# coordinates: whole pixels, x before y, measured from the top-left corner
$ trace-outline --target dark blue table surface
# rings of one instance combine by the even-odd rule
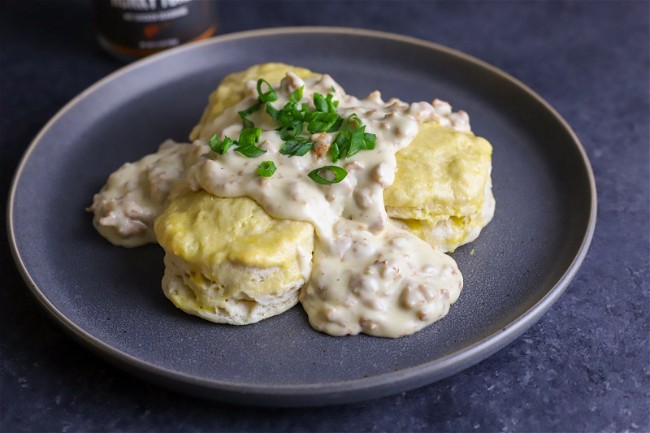
[[[565,294],[537,324],[509,346],[481,363],[445,380],[407,393],[347,406],[300,409],[269,409],[222,404],[182,395],[139,380],[108,364],[73,341],[41,309],[24,284],[11,259],[5,231],[1,232],[0,303],[0,432],[70,432],[115,431],[123,432],[346,431],[450,431],[455,432],[650,431],[649,267],[650,245],[649,164],[650,3],[646,1],[371,2],[221,1],[220,33],[257,28],[296,25],[331,25],[377,29],[419,37],[455,48],[502,68],[536,90],[563,115],[581,139],[592,162],[597,182],[599,206],[595,237],[584,264]],[[1,202],[6,204],[11,177],[24,150],[46,121],[80,91],[122,65],[99,50],[95,40],[92,4],[88,1],[15,1],[0,2],[0,54]]]

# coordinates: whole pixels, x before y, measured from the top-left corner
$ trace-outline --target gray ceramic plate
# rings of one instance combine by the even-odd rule
[[[287,28],[227,35],[172,51],[128,66],[94,85],[70,103],[46,125],[29,148],[17,172],[9,203],[9,233],[16,261],[34,295],[64,328],[107,359],[137,375],[185,392],[234,402],[270,405],[314,405],[356,401],[416,388],[450,375],[480,361],[513,340],[534,323],[564,291],[584,257],[594,229],[596,204],[594,180],[586,155],[571,129],[547,103],[518,81],[483,62],[438,45],[396,35],[348,29],[318,28]],[[154,246],[128,250],[111,246],[93,230],[90,215],[83,211],[109,174],[124,162],[152,152],[168,136],[183,142],[205,106],[208,94],[226,74],[267,61],[281,61],[332,74],[351,94],[363,96],[375,89],[407,101],[443,99],[470,113],[474,131],[494,144],[493,173],[497,215],[476,242],[453,253],[466,280],[461,297],[444,320],[412,336],[392,340],[362,336],[335,338],[312,331],[300,306],[261,323],[244,327],[214,325],[176,310],[162,295],[160,281],[163,269],[161,248]]]

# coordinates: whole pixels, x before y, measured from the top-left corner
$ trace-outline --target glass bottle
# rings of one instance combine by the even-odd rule
[[[134,60],[184,43],[208,38],[215,34],[217,26],[217,2],[213,0],[95,0],[95,8],[97,16],[98,38],[101,46],[114,55],[123,60]]]

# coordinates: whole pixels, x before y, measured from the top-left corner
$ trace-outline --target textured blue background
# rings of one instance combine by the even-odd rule
[[[28,292],[12,262],[3,230],[0,275],[0,432],[78,432],[111,431],[129,432],[336,431],[451,431],[455,432],[650,431],[650,313],[650,206],[649,202],[650,142],[650,3],[646,1],[371,2],[221,1],[220,33],[286,25],[330,25],[369,28],[411,35],[456,48],[502,68],[536,90],[563,115],[582,140],[595,171],[599,200],[598,223],[592,246],[573,284],[541,321],[508,347],[481,363],[450,378],[414,391],[354,405],[308,409],[263,409],[220,404],[182,395],[145,383],[105,363],[70,339],[47,317]],[[96,46],[92,7],[89,1],[31,1],[0,2],[0,62],[1,202],[6,203],[11,176],[25,148],[47,120],[80,91],[121,66]]]

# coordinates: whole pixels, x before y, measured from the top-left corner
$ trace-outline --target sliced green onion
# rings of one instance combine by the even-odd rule
[[[278,99],[277,95],[272,86],[267,81],[263,79],[259,79],[257,83],[257,88],[259,100],[264,103],[274,102]],[[261,88],[264,84],[267,89],[265,93]]]
[[[341,182],[348,175],[347,171],[340,167],[336,166],[325,166],[311,171],[308,175],[311,179],[317,183],[322,184],[333,184]]]
[[[285,126],[291,123],[298,121],[302,122],[304,119],[305,111],[301,108],[298,107],[297,103],[292,102],[288,102],[279,112],[276,120],[281,126]]]
[[[336,113],[336,108],[338,105],[338,101],[333,100],[333,95],[328,93],[326,97],[318,93],[314,93],[313,97],[315,109],[319,112]]]
[[[364,135],[364,139],[365,149],[368,150],[374,150],[376,145],[376,135],[371,133],[365,133]]]
[[[365,125],[353,131],[350,137],[350,144],[346,156],[347,157],[353,156],[355,154],[360,150],[365,149],[365,144],[364,140],[365,136]]]
[[[315,133],[328,131],[337,121],[339,117],[336,113],[324,112],[309,112],[305,119],[309,122],[307,129],[311,134]]]
[[[279,112],[280,111],[275,108],[269,103],[267,103],[266,106],[265,110],[268,115],[275,121],[279,123],[278,116],[279,118]]]
[[[257,171],[258,176],[265,177],[270,177],[276,172],[277,168],[273,161],[264,161],[258,166]]]
[[[235,147],[235,151],[245,156],[250,158],[254,158],[259,156],[267,152],[266,150],[261,149],[254,145],[250,145],[252,146],[240,146],[236,148]]]
[[[326,132],[335,132],[339,130],[340,129],[343,122],[343,118],[340,115],[336,114],[336,120],[333,124]]]
[[[326,100],[324,96],[318,93],[314,93],[313,98],[314,105],[316,110],[320,112],[328,112],[329,107]]]
[[[292,139],[287,140],[280,148],[279,153],[290,156],[303,156],[307,153],[313,148],[314,142],[311,141],[306,137],[299,136]]]
[[[292,104],[291,106],[290,104],[291,111],[291,115],[294,119],[299,120],[305,119],[304,118],[306,111],[306,106],[304,103],[299,109],[297,104]]]
[[[303,121],[295,121],[280,128],[279,133],[281,139],[286,141],[298,136],[302,133],[303,125]]]
[[[277,120],[280,125],[283,126],[287,125],[298,119],[295,119],[293,114],[289,106],[289,104],[288,104],[279,111]]]
[[[226,136],[222,141],[219,137],[215,134],[211,138],[208,143],[211,150],[220,154],[224,154],[231,146],[236,143],[230,138]]]
[[[303,95],[304,86],[301,86],[301,87],[292,92],[289,98],[289,102],[297,103],[302,99]]]
[[[326,101],[328,105],[328,111],[334,113],[336,112],[336,108],[339,104],[339,100],[333,100],[333,95],[329,93],[326,97]]]
[[[241,131],[238,142],[239,146],[244,147],[254,146],[258,141],[260,137],[261,133],[261,128],[245,128]]]
[[[346,158],[350,145],[350,131],[341,131],[336,137],[332,143],[329,150],[332,162],[336,162],[340,159]]]
[[[346,126],[350,129],[356,129],[362,126],[363,124],[359,117],[358,117],[356,113],[352,113],[346,120]]]
[[[371,150],[375,149],[376,143],[376,135],[364,132],[366,127],[358,116],[353,113],[345,120],[345,124],[336,137],[330,147],[329,153],[332,161],[333,162],[353,156],[361,150]],[[332,127],[327,131],[332,133]]]
[[[227,137],[220,141],[217,136],[212,138],[209,146],[216,152],[223,153],[236,144],[236,151],[248,157],[257,157],[267,152],[256,145],[260,137],[261,131],[248,117],[265,105],[265,112],[280,126],[276,129],[284,142],[279,149],[280,153],[290,156],[302,156],[313,149],[314,143],[307,135],[317,133],[337,133],[328,151],[333,163],[354,155],[361,150],[370,150],[376,147],[376,135],[365,132],[365,126],[359,117],[354,113],[344,119],[337,112],[339,101],[333,99],[336,89],[332,86],[325,96],[319,93],[313,93],[313,104],[314,108],[310,108],[308,103],[302,102],[304,85],[291,93],[287,102],[280,110],[270,104],[278,99],[278,95],[269,82],[260,78],[257,82],[258,100],[252,105],[239,113],[243,123],[243,129],[237,142]],[[348,174],[344,169],[334,166],[328,166],[313,171],[308,175],[317,182],[325,184],[340,182]]]

